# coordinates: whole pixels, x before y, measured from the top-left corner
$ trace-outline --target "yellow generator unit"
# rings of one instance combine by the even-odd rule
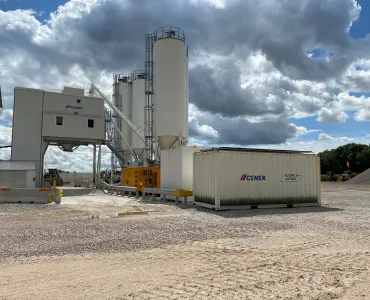
[[[136,167],[132,168],[126,168],[122,170],[121,177],[121,186],[128,186],[137,187],[138,191],[143,191],[144,188],[160,188],[160,167]]]

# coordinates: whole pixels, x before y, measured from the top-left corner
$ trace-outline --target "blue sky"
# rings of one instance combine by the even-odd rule
[[[359,19],[353,23],[352,27],[350,31],[350,35],[355,38],[362,38],[366,37],[366,35],[370,33],[370,1],[368,0],[357,0],[357,1],[362,8],[361,14]]]
[[[317,116],[300,119],[295,119],[294,123],[299,126],[303,126],[312,130],[320,130],[334,137],[339,136],[355,137],[360,136],[364,136],[370,133],[370,122],[358,122],[354,120],[354,113],[350,111],[347,111],[349,117],[343,124],[325,124],[316,122]],[[366,37],[370,32],[370,0],[357,0],[358,4],[362,7],[360,18],[353,23],[350,32],[351,36],[356,39]],[[370,89],[369,92],[357,93],[359,92],[351,92],[348,94],[358,97],[365,96],[370,98]],[[315,132],[300,138],[303,140],[310,140],[313,135],[319,135],[319,132]],[[321,52],[318,48],[316,51],[312,51],[314,57],[319,57]]]
[[[43,12],[46,13],[41,15],[35,16],[41,21],[43,21],[47,16],[48,18],[49,13],[54,11],[59,7],[57,6],[62,5],[69,1],[61,0],[9,0],[3,1],[5,0],[0,0],[0,9],[6,11],[6,10],[27,9],[31,9],[39,13]]]

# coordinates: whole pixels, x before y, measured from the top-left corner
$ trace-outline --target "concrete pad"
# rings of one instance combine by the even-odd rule
[[[94,193],[98,190],[92,188],[76,187],[65,187],[61,186],[63,187],[57,187],[63,191],[63,196],[68,197],[79,196],[88,195],[92,193]]]

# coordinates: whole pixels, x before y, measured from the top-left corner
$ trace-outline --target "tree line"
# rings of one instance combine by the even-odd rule
[[[347,163],[349,161],[349,170],[356,173],[360,173],[370,168],[370,145],[351,143],[331,150],[327,150],[319,153],[320,157],[321,167],[321,173],[324,174],[328,171],[331,171],[337,174],[339,174],[347,170],[348,170]]]

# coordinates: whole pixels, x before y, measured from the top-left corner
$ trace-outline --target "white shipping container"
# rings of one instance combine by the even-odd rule
[[[194,179],[193,194],[196,205],[217,209],[215,210],[225,209],[246,208],[256,206],[274,206],[278,207],[290,205],[301,206],[320,206],[320,160],[318,155],[292,151],[281,151],[254,149],[243,149],[222,148],[195,152],[193,161]]]

